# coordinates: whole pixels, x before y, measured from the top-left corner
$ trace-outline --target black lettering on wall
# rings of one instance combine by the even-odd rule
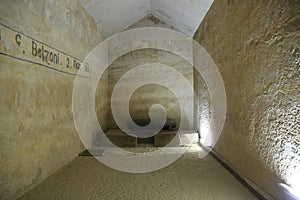
[[[44,47],[44,45],[36,43],[35,41],[32,41],[32,55],[35,56],[39,57],[42,61],[47,63],[48,64],[53,64],[58,65],[59,63],[59,53],[51,50],[52,49],[47,49],[47,47]]]
[[[20,34],[16,34],[15,39],[16,42],[19,47],[21,44],[21,35]]]
[[[0,56],[6,56],[10,58],[16,59],[52,69],[53,70],[72,75],[76,75],[79,68],[80,68],[82,61],[71,55],[61,51],[43,42],[37,40],[23,33],[21,33],[5,25],[0,22],[0,38],[1,42],[0,49]],[[91,77],[88,72],[85,77]]]
[[[69,68],[70,66],[70,60],[67,56],[66,60],[67,64],[66,67]]]

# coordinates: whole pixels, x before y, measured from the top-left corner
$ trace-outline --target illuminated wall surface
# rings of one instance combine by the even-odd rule
[[[193,38],[207,49],[215,61],[222,75],[226,88],[228,109],[226,124],[220,139],[215,148],[219,154],[239,171],[277,199],[283,199],[277,183],[284,182],[300,192],[300,85],[300,2],[296,0],[279,1],[275,0],[260,1],[232,0],[216,0]]]
[[[76,64],[82,61],[94,45],[103,40],[93,20],[89,17],[77,1],[15,1],[7,0],[1,1],[0,12],[0,32],[1,36],[0,43],[0,125],[0,199],[12,199],[22,194],[60,168],[68,163],[84,149],[75,130],[71,108],[73,83],[77,71]],[[107,95],[103,92],[103,102]],[[106,105],[102,110],[106,109]]]

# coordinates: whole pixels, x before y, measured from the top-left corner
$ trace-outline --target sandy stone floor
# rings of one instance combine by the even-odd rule
[[[161,170],[149,173],[141,174],[132,174],[116,171],[102,164],[92,157],[78,157],[66,166],[48,178],[38,186],[24,195],[19,199],[36,200],[61,199],[84,200],[88,199],[111,200],[199,200],[250,200],[257,199],[215,160],[210,155],[203,159],[198,158],[198,151],[201,147],[191,147],[181,158],[169,166]]]

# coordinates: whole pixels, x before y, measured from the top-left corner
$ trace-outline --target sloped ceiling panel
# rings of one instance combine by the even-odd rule
[[[150,9],[150,5],[149,0],[80,0],[80,2],[87,11],[93,18],[97,24],[98,28],[105,37],[108,37],[114,34],[122,31],[145,16],[149,14]]]
[[[200,24],[206,14],[211,6],[214,0],[180,0],[176,1],[172,0],[151,0],[150,4],[151,12],[154,16],[174,27],[178,30],[190,36],[193,36]]]

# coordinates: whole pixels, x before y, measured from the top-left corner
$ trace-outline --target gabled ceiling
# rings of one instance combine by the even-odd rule
[[[93,18],[104,36],[107,37],[120,32],[124,30],[142,18],[150,14],[180,31],[190,36],[193,36],[197,29],[210,7],[214,0],[79,0],[82,5]]]

